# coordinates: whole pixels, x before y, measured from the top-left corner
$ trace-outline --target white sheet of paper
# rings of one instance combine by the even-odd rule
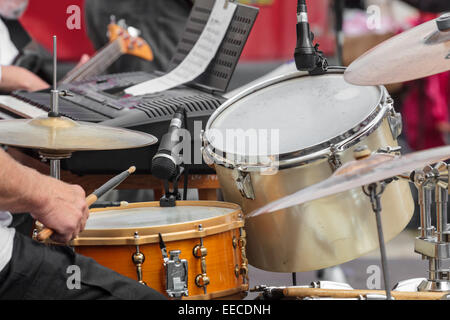
[[[169,73],[161,77],[144,82],[126,89],[125,93],[133,95],[139,95],[150,94],[164,91],[194,80],[204,72],[216,54],[230,24],[237,6],[236,4],[229,2],[225,9],[226,0],[216,0],[210,16],[206,25],[198,40],[192,49],[183,61],[174,69]]]

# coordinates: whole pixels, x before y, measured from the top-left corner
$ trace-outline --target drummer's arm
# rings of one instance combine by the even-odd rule
[[[29,212],[33,217],[41,222],[48,227],[56,231],[54,240],[65,242],[69,241],[84,229],[85,224],[89,214],[86,203],[84,190],[79,186],[67,184],[39,173],[35,170],[24,166],[12,159],[7,153],[0,149],[0,210],[13,212]]]
[[[16,66],[0,66],[0,91],[6,92],[10,92],[15,90],[36,91],[45,89],[50,87],[49,85],[39,77],[25,68]]]

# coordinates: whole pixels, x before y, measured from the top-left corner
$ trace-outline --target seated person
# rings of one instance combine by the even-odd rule
[[[47,83],[31,72],[24,68],[15,66],[12,65],[19,52],[12,42],[8,30],[2,20],[0,19],[0,92],[10,92],[15,90],[19,90],[33,91],[45,89],[49,87]],[[27,1],[21,0],[0,0],[0,18],[16,19],[23,13],[26,7]]]
[[[148,287],[97,264],[94,260],[75,253],[67,246],[50,246],[39,243],[7,226],[12,222],[10,213],[29,211],[33,217],[55,231],[53,240],[65,243],[77,236],[84,228],[89,215],[84,192],[79,186],[68,184],[41,174],[30,168],[21,165],[0,149],[0,211],[0,248],[0,299],[122,299],[126,300],[141,299],[166,299],[163,295]],[[72,274],[68,270],[74,266],[78,267],[80,271],[79,288],[68,286]]]

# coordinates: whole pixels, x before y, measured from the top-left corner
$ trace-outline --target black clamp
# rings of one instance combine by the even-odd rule
[[[446,14],[441,15],[436,21],[439,31],[444,32],[449,32],[450,30],[450,13],[446,13]]]
[[[160,207],[175,207],[176,205],[176,201],[177,201],[181,200],[181,196],[178,189],[178,184],[181,177],[184,171],[184,167],[180,167],[178,172],[175,178],[171,181],[173,186],[173,191],[170,191],[169,181],[167,180],[164,181],[164,186],[165,194],[161,197],[160,202]]]

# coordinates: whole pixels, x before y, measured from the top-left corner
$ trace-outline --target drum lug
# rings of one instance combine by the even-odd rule
[[[240,269],[239,265],[236,264],[235,267],[234,271],[236,278],[239,278],[240,273]]]
[[[244,280],[244,284],[248,282],[249,279],[248,274],[249,269],[248,268],[248,260],[246,257],[246,241],[247,243],[246,236],[246,232],[244,228],[240,228],[239,230],[240,234],[239,245],[241,251],[242,261],[240,269],[240,274],[242,274]]]
[[[338,148],[336,146],[332,145],[330,148],[330,154],[328,158],[328,161],[331,168],[333,172],[335,171],[342,166],[342,163],[341,158],[338,152],[339,152]]]
[[[236,186],[240,192],[243,197],[247,199],[254,200],[255,196],[253,187],[251,179],[251,175],[249,172],[245,172],[240,169],[237,169],[233,170],[233,176],[235,180]]]
[[[164,263],[166,274],[166,291],[170,298],[180,298],[183,296],[188,296],[188,289],[187,285],[188,281],[188,263],[186,259],[180,259],[181,250],[173,250],[169,252],[169,259]]]
[[[208,276],[207,277],[206,264],[207,249],[208,248],[204,247],[204,243],[203,238],[200,238],[200,244],[194,246],[193,250],[193,254],[195,258],[201,259],[201,274],[198,274],[195,279],[195,283],[197,287],[202,288],[204,289],[204,293],[207,294],[207,285],[211,284],[210,283],[210,280]],[[199,231],[203,231],[203,229],[202,225],[199,225],[198,228]]]
[[[146,285],[147,284],[143,281],[143,277],[142,266],[145,261],[145,256],[141,251],[140,253],[140,248],[138,244],[136,244],[136,251],[132,256],[132,260],[136,267],[137,277],[140,284]],[[134,237],[136,243],[139,238],[138,232],[135,232]]]
[[[376,153],[391,154],[400,155],[402,147],[400,146],[393,147],[389,146],[388,146],[384,148],[379,148],[376,152]]]
[[[390,128],[392,135],[395,141],[398,137],[399,137],[402,132],[403,127],[402,118],[400,113],[394,112],[396,111],[392,108],[389,113],[389,114],[387,118]]]
[[[233,235],[232,241],[232,245],[234,249],[236,249],[238,245],[238,241],[236,237],[234,236]]]

